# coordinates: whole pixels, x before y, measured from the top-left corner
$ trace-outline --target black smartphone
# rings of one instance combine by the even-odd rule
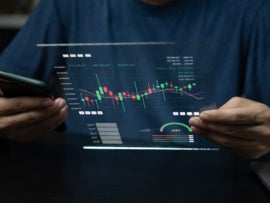
[[[29,96],[30,96],[51,97],[50,91],[48,86],[47,85],[47,84],[42,81],[30,78],[15,74],[2,71],[0,71],[0,89],[2,90],[3,94],[4,97],[8,97]]]

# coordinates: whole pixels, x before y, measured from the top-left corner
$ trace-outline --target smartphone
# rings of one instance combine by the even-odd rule
[[[47,84],[42,81],[30,78],[15,74],[2,71],[0,71],[0,88],[3,92],[3,96],[8,98],[10,97],[29,96],[50,97],[51,97],[50,91],[48,86],[47,85]]]

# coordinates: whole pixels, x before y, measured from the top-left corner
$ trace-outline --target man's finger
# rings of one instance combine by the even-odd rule
[[[257,140],[253,140],[243,139],[235,137],[232,137],[214,132],[210,131],[200,130],[200,135],[204,137],[215,144],[231,150],[243,157],[247,158],[251,158],[255,159],[265,154],[269,151],[269,146],[268,146],[264,143]]]
[[[256,140],[269,143],[269,130],[267,126],[263,125],[233,125],[221,123],[207,122],[204,121],[197,117],[194,117],[189,120],[189,124],[193,127],[196,128],[196,133],[201,134],[199,131],[209,131],[214,132],[217,134],[222,134],[227,136],[239,138],[243,139]],[[260,132],[259,134],[258,136],[258,132]]]
[[[50,115],[52,116],[43,119],[37,123],[36,123],[34,127],[32,126],[34,125],[21,126],[18,128],[16,129],[20,132],[19,134],[15,134],[13,133],[9,135],[9,138],[16,141],[22,141],[22,142],[26,141],[30,141],[39,136],[45,133],[53,130],[57,127],[62,123],[63,123],[67,115],[67,106],[66,106],[62,108],[59,113],[55,115]]]
[[[51,98],[47,98],[31,97],[18,97],[14,98],[0,98],[0,106],[5,107],[0,109],[0,116],[3,115],[5,116],[8,115],[16,114],[24,112],[51,106],[54,102]]]
[[[238,97],[234,97],[232,98],[219,108],[220,109],[230,109],[234,108],[245,107],[249,106],[253,104],[254,104],[258,103],[253,101],[253,100],[246,99],[248,98]]]
[[[9,129],[11,126],[12,128],[19,127],[25,127],[28,125],[32,125],[36,123],[37,123],[43,119],[46,119],[55,114],[56,114],[62,109],[66,106],[66,102],[64,100],[58,99],[56,101],[55,99],[55,104],[47,108],[40,109],[36,109],[16,114],[9,115],[2,118],[0,116],[0,129]]]
[[[259,109],[254,110],[253,108],[252,110],[241,108],[237,108],[239,109],[222,109],[205,111],[200,114],[199,118],[206,122],[221,123],[231,125],[258,125],[263,123],[265,121],[258,115],[262,115]]]

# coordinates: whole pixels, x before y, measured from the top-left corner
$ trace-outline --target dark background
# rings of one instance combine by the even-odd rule
[[[17,34],[18,30],[19,29],[8,29],[0,28],[0,55],[3,51],[8,45],[12,40],[15,35]]]
[[[222,149],[216,152],[198,151],[147,151],[95,150],[85,151],[81,148],[86,139],[77,135],[53,133],[29,143],[10,143],[10,147],[0,154],[0,202],[35,202],[76,203],[80,202],[103,203],[107,202],[114,203],[172,203],[204,203],[208,202],[229,203],[238,203],[242,202],[249,203],[270,203],[270,193],[262,184],[250,169],[250,161],[236,156],[228,151]]]

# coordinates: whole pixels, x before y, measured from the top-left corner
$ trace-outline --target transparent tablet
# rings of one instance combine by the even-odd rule
[[[209,75],[200,74],[200,69],[207,67],[200,67],[199,62],[205,60],[200,54],[205,51],[205,45],[198,48],[197,44],[184,44],[172,42],[144,42],[136,43],[131,43],[55,44],[40,44],[36,46],[40,49],[46,49],[50,51],[58,49],[59,64],[55,64],[54,69],[61,87],[60,88],[69,105],[69,117],[76,133],[89,138],[82,148],[87,149],[121,149],[166,150],[219,150],[216,146],[193,133],[188,123],[189,117],[198,116],[203,109],[213,108],[215,102],[207,96],[207,81],[209,81]]]

